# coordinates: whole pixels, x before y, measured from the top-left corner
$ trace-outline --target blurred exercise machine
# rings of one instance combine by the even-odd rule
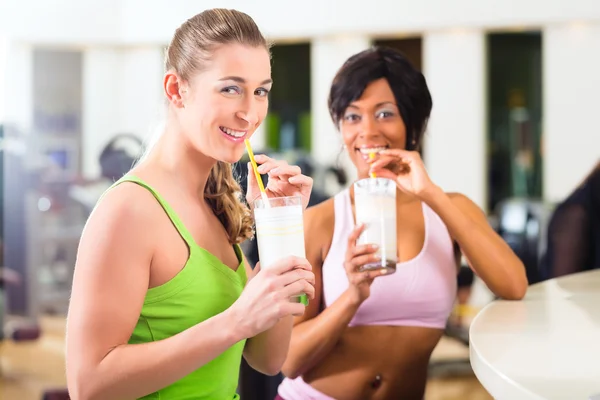
[[[528,281],[530,285],[541,281],[545,279],[541,266],[541,261],[546,251],[546,240],[548,227],[553,207],[552,205],[536,200],[515,198],[505,200],[499,203],[495,211],[498,220],[496,230],[521,260],[525,266]]]
[[[32,301],[32,294],[27,288],[29,273],[26,269],[27,262],[25,244],[25,185],[28,179],[25,166],[23,162],[20,143],[14,140],[8,127],[0,125],[0,163],[2,183],[0,190],[1,206],[0,217],[2,229],[0,240],[0,284],[2,315],[0,328],[0,338],[17,341],[34,340],[39,337],[39,329],[34,301]],[[9,310],[11,314],[18,318],[8,318]]]
[[[80,155],[76,139],[64,138],[49,138],[24,134],[16,129],[0,126],[0,163],[2,182],[0,190],[2,230],[0,234],[1,253],[0,274],[0,344],[8,339],[17,342],[37,340],[41,333],[39,314],[66,314],[68,305],[77,249],[82,229],[89,214],[100,196],[114,181],[127,172],[138,157],[142,142],[133,135],[116,135],[101,152],[100,158],[101,176],[94,180],[81,179],[79,163]],[[56,400],[69,399],[66,389],[46,391],[44,400]],[[126,139],[129,146],[122,147]]]
[[[136,161],[142,154],[144,147],[142,140],[138,136],[127,133],[122,133],[114,136],[105,146],[100,154],[99,161],[101,169],[101,176],[112,181],[118,180],[130,170]]]

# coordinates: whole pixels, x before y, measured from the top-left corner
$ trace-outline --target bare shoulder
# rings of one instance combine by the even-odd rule
[[[159,203],[152,193],[147,189],[138,184],[131,182],[123,182],[107,191],[104,195],[98,202],[92,214],[97,213],[104,213],[113,214],[120,217],[129,217],[134,218],[146,215],[149,212],[158,211],[161,207]]]
[[[140,307],[147,289],[151,263],[157,243],[155,232],[157,223],[156,212],[161,206],[154,199],[153,195],[144,188],[132,183],[125,182],[108,190],[98,202],[87,222],[81,237],[78,250],[73,283],[72,300],[69,315],[77,315],[76,319],[84,319],[84,309],[104,310],[111,305],[106,298],[122,301],[137,310]]]
[[[452,192],[446,194],[451,200],[454,205],[461,211],[473,219],[477,223],[482,226],[490,227],[489,226],[488,218],[483,209],[467,196],[463,194],[459,193]]]
[[[307,208],[305,214],[305,229],[313,234],[332,233],[335,222],[334,202],[334,198],[331,198],[314,206]]]
[[[120,238],[127,238],[127,242],[134,244],[140,239],[144,239],[152,230],[156,224],[157,217],[163,208],[152,194],[145,188],[135,183],[123,182],[107,191],[99,201],[89,217],[82,237],[83,245],[85,245],[85,239],[90,236],[95,237],[105,234],[116,240]]]
[[[138,320],[148,288],[152,258],[158,243],[156,236],[157,216],[161,206],[148,190],[134,183],[124,182],[107,191],[97,204],[87,222],[79,244],[67,321],[67,374],[72,379],[78,371],[100,363],[104,356],[118,345],[128,342]]]
[[[471,201],[467,196],[459,192],[446,192],[446,194],[451,200],[456,201]]]
[[[308,259],[313,263],[321,263],[324,259],[330,248],[333,236],[335,222],[334,203],[334,198],[330,199],[311,207],[306,210],[304,219],[305,225],[305,237]]]
[[[461,193],[457,192],[447,192],[446,195],[451,199],[453,203],[463,211],[470,212],[483,213],[483,210],[472,200],[467,196]]]

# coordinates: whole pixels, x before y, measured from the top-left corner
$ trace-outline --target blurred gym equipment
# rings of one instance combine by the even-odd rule
[[[108,142],[99,158],[101,176],[97,179],[83,179],[80,174],[78,138],[50,137],[32,134],[27,135],[13,128],[0,130],[2,141],[0,148],[3,181],[2,188],[3,231],[2,236],[3,261],[0,265],[0,292],[1,296],[0,340],[10,340],[16,342],[37,340],[41,334],[39,319],[41,314],[66,315],[68,306],[78,243],[86,220],[101,195],[113,182],[127,172],[141,153],[142,143],[135,135],[123,134],[117,135]],[[47,391],[43,398],[49,400],[69,399],[65,389]]]
[[[135,162],[142,155],[144,146],[142,141],[138,136],[127,133],[122,133],[114,136],[106,145],[100,154],[99,161],[101,169],[101,176],[114,182],[119,179],[130,170]]]
[[[496,208],[497,222],[496,230],[521,260],[525,266],[528,281],[530,285],[539,282],[544,279],[540,261],[546,250],[546,238],[548,225],[552,210],[552,206],[537,200],[514,198],[501,201]]]

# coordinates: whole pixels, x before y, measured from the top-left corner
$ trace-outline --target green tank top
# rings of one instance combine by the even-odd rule
[[[236,271],[232,270],[211,253],[197,245],[186,227],[167,202],[151,187],[137,177],[127,175],[115,183],[113,187],[124,182],[133,182],[149,190],[161,205],[177,230],[189,248],[189,257],[183,269],[171,280],[160,286],[148,289],[138,321],[129,341],[130,344],[144,343],[161,340],[177,334],[226,310],[238,299],[247,281],[241,249],[236,244],[234,248],[240,262]],[[236,392],[243,349],[245,344],[244,340],[237,343],[207,364],[167,387],[146,396],[142,399],[165,400],[199,400],[204,399],[225,400],[240,399]]]

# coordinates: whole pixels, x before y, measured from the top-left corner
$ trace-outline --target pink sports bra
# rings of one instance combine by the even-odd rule
[[[445,225],[439,216],[424,203],[422,203],[425,227],[425,238],[422,250],[416,257],[408,261],[397,264],[396,272],[390,275],[376,278],[372,283],[370,296],[358,309],[349,326],[367,325],[416,326],[443,329],[454,304],[457,287],[457,271],[452,240]],[[354,227],[354,221],[349,192],[348,188],[334,197],[335,226],[331,247],[322,267],[323,290],[325,306],[330,306],[349,286],[343,264],[347,247],[347,239]]]

